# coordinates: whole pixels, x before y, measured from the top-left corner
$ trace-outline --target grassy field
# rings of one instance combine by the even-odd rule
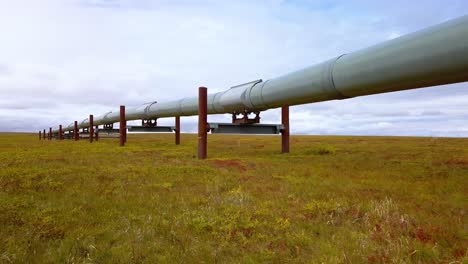
[[[6,263],[211,263],[296,263],[383,263],[387,262],[442,263],[467,263],[468,233],[467,211],[468,207],[468,139],[376,137],[291,136],[291,154],[280,154],[280,137],[209,135],[208,160],[196,160],[196,135],[182,135],[182,145],[175,147],[173,135],[129,135],[127,147],[118,147],[118,139],[103,139],[97,143],[65,141],[40,141],[33,134],[0,134],[0,261]]]

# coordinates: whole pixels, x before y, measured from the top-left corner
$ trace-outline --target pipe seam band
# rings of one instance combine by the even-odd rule
[[[157,103],[157,101],[155,101],[148,103],[148,105],[144,108],[144,112],[143,115],[144,119],[148,119],[149,115],[150,117],[149,112],[149,110],[152,105]]]
[[[241,100],[245,107],[244,111],[245,110],[249,110],[254,108],[254,106],[251,100],[251,99],[250,95],[253,88],[257,85],[262,84],[262,87],[264,82],[263,79],[259,79],[248,83],[246,83],[246,85],[250,85],[242,94]]]
[[[104,115],[102,119],[104,122],[105,124],[108,124],[106,123],[105,122],[107,122],[106,119],[109,114],[114,113],[111,111],[105,114]]]
[[[346,55],[347,54],[343,54],[329,61],[326,66],[325,69],[326,72],[324,78],[322,79],[323,83],[322,83],[324,88],[325,86],[327,90],[332,95],[334,99],[339,99],[339,100],[343,99],[352,98],[351,97],[344,94],[339,90],[336,87],[334,82],[333,73],[334,67],[337,61],[342,57]]]

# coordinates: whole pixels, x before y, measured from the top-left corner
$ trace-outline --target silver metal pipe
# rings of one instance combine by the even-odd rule
[[[468,81],[468,15],[459,18],[349,54],[345,54],[324,62],[289,74],[265,81],[259,80],[232,87],[225,91],[214,94],[208,95],[208,114],[218,114],[248,111],[261,111],[287,105],[296,105],[375,94]],[[131,120],[165,117],[198,115],[198,100],[195,96],[170,102],[144,104],[135,108],[127,108],[126,119]],[[107,113],[94,119],[94,124],[99,125],[118,122],[120,114],[116,111]],[[89,125],[86,119],[80,122],[79,128]],[[63,131],[74,130],[69,125]]]

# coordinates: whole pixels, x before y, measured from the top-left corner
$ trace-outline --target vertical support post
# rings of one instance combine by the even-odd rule
[[[43,140],[46,140],[46,131],[44,128],[43,133]]]
[[[93,116],[94,115],[89,115],[89,139],[91,144],[93,142],[94,132]]]
[[[198,159],[206,159],[207,157],[207,128],[208,130],[207,123],[207,88],[205,87],[199,87],[198,110]]]
[[[176,116],[175,119],[175,143],[176,145],[180,145],[180,116]]]
[[[289,153],[290,151],[290,143],[289,138],[290,134],[289,125],[289,106],[282,106],[281,110],[281,114],[282,124],[284,128],[282,132],[282,153]]]
[[[59,140],[63,140],[63,134],[62,125],[59,125],[59,134],[58,138]]]
[[[99,126],[95,126],[95,140],[98,141],[99,139],[99,132],[98,129],[99,131]]]
[[[124,146],[126,141],[126,126],[125,111],[125,107],[126,106],[122,105],[120,107],[120,123],[119,127],[120,137],[120,146]]]
[[[52,140],[52,129],[50,126],[49,131],[49,140]]]
[[[78,123],[77,121],[74,121],[74,130],[73,132],[74,140],[77,141],[79,140],[79,136]]]
[[[39,140],[43,139],[42,138],[42,133],[43,132],[39,131]]]

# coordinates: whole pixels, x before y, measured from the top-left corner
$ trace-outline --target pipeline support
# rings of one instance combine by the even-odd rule
[[[59,128],[59,133],[58,138],[59,140],[63,140],[63,133],[62,126],[60,123]]]
[[[207,158],[207,132],[208,128],[207,119],[207,87],[199,87],[198,108],[198,159],[202,160]]]
[[[93,123],[94,123],[93,119],[93,115],[91,115],[93,114],[89,115],[89,120],[88,118],[89,122],[89,140],[91,144],[93,142],[94,132],[94,127]]]
[[[175,119],[175,143],[176,145],[180,145],[180,116],[176,116]]]
[[[120,122],[119,126],[120,142],[120,146],[124,146],[126,142],[126,124],[125,111],[125,107],[126,106],[122,105],[120,107]]]
[[[74,130],[73,132],[74,140],[77,141],[79,140],[79,134],[78,125],[78,121],[74,121]]]
[[[282,106],[281,111],[281,117],[283,128],[281,132],[282,148],[282,153],[289,153],[290,149],[290,143],[289,139],[290,135],[289,126],[289,106]]]

